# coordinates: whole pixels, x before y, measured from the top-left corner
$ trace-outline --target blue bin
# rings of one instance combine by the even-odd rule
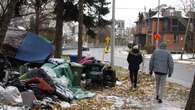
[[[69,55],[70,61],[73,62],[77,62],[77,55]]]

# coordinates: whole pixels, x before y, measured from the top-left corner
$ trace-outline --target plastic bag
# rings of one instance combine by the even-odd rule
[[[5,90],[4,88],[0,86],[0,101],[5,104],[12,105],[17,105],[22,104],[22,99],[21,94],[17,88],[13,86],[8,86]]]

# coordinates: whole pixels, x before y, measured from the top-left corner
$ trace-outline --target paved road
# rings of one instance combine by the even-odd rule
[[[181,84],[187,87],[191,87],[191,83],[192,84],[195,71],[195,65],[188,64],[176,63],[175,62],[174,68],[174,72],[172,77],[167,79],[170,81],[177,82],[175,83]],[[128,64],[126,60],[127,56],[128,55],[121,51],[121,48],[116,48],[115,51],[114,60],[115,65],[121,66],[125,68],[129,67],[128,66]],[[103,58],[103,49],[101,48],[93,48],[89,50],[91,51],[85,51],[84,50],[83,55],[93,56],[97,59],[102,60]],[[146,71],[144,72],[148,73],[148,67],[149,59],[145,58],[144,61],[144,65],[141,66],[141,70]],[[66,54],[76,54],[77,51],[75,50],[68,50],[63,52]],[[110,61],[110,54],[108,54],[104,56],[104,61]]]

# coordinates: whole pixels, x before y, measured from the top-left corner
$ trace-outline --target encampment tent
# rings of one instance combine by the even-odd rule
[[[35,63],[42,63],[52,54],[53,48],[52,44],[48,41],[42,37],[30,32],[22,32],[20,33],[11,31],[12,34],[11,35],[9,31],[8,32],[6,35],[5,41],[3,43],[3,53],[10,57],[14,58],[18,60],[30,62]],[[13,40],[18,39],[17,42],[15,42],[14,46],[13,43],[10,41],[15,41]]]

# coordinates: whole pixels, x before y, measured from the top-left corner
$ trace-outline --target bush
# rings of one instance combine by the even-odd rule
[[[147,50],[145,51],[149,54],[153,53],[154,49],[155,51],[155,46],[154,45],[150,45],[148,46],[144,46],[144,48],[142,49]]]

